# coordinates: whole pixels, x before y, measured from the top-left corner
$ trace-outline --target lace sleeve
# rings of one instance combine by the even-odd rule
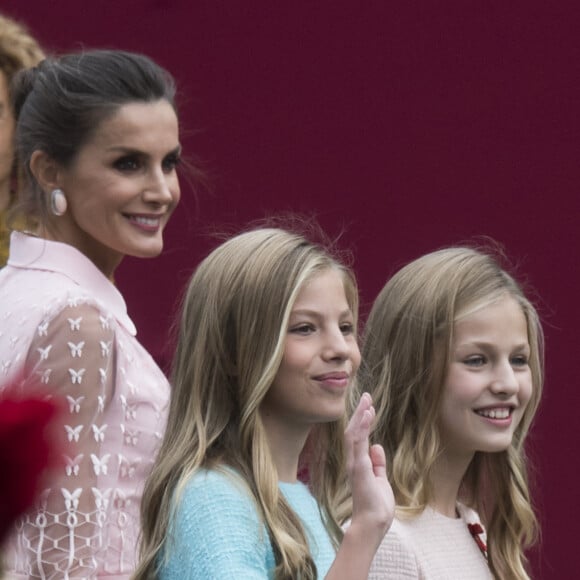
[[[32,369],[31,376],[45,386],[51,395],[58,396],[65,403],[65,409],[57,428],[66,450],[62,469],[43,492],[36,509],[22,521],[19,537],[22,544],[19,548],[28,562],[30,576],[46,578],[94,578],[100,553],[107,548],[106,527],[108,503],[100,484],[102,476],[111,476],[110,454],[103,454],[101,449],[108,426],[105,422],[106,410],[115,388],[115,338],[107,317],[92,304],[69,305],[52,319],[43,321],[38,327],[28,354],[27,368]]]

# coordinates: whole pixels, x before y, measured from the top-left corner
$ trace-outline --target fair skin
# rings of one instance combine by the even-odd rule
[[[274,461],[281,481],[297,481],[298,461],[309,433],[314,425],[335,420],[344,415],[347,391],[360,363],[360,354],[356,340],[353,317],[344,290],[343,275],[336,269],[328,269],[304,284],[291,311],[283,359],[275,380],[260,410],[271,448]],[[326,578],[330,580],[362,580],[367,577],[372,559],[394,516],[394,498],[386,474],[386,461],[382,447],[377,445],[369,447],[369,432],[375,413],[370,396],[364,393],[345,432],[347,463],[353,501],[353,513],[352,520]]]
[[[13,139],[15,124],[10,105],[8,89],[8,80],[4,72],[0,69],[0,211],[7,208],[10,200],[10,183],[11,171],[13,160],[13,147],[12,143]]]
[[[62,216],[53,216],[37,233],[45,238],[66,243],[76,248],[88,257],[107,277],[112,278],[114,271],[124,256],[151,257],[158,255],[163,247],[163,230],[180,197],[180,190],[176,169],[181,151],[178,134],[178,121],[174,110],[169,102],[161,100],[153,103],[134,102],[121,106],[113,115],[103,120],[87,143],[83,145],[69,166],[63,168],[42,151],[35,151],[31,160],[31,169],[46,195],[56,188],[63,190],[67,200],[67,212]]]
[[[318,423],[333,421],[344,415],[347,392],[360,363],[360,354],[355,334],[353,314],[346,299],[342,275],[337,269],[328,269],[305,284],[298,295],[290,314],[283,358],[276,377],[261,407],[261,415],[269,437],[278,469],[279,476],[282,481],[296,481],[299,457],[311,428]],[[293,442],[293,449],[288,445]]]
[[[511,296],[507,296],[464,317],[460,316],[455,324],[451,355],[439,419],[443,451],[435,467],[433,482],[434,498],[432,505],[439,512],[450,517],[457,517],[455,508],[460,485],[467,469],[476,452],[495,453],[508,448],[532,394],[532,382],[531,371],[528,363],[530,355],[526,319],[520,306]]]

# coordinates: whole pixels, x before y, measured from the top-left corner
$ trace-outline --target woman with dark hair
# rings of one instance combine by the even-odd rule
[[[65,578],[128,577],[134,570],[142,488],[164,430],[169,389],[164,375],[135,337],[136,329],[127,312],[124,300],[110,280],[124,256],[153,257],[162,252],[164,228],[179,199],[180,191],[176,170],[180,156],[174,82],[168,73],[145,56],[118,51],[89,51],[42,62],[38,67],[19,73],[13,86],[13,107],[17,121],[16,153],[24,168],[28,186],[15,208],[17,218],[26,223],[26,232],[12,232],[9,262],[0,274],[0,380],[3,386],[17,378],[22,397],[39,381],[50,397],[58,397],[65,403],[64,420],[59,427],[63,441],[69,445],[61,471],[42,492],[34,510],[18,522],[5,558],[6,571],[13,577]]]

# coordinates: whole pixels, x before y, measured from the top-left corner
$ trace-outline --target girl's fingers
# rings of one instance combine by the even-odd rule
[[[365,416],[365,413],[371,409],[372,409],[372,399],[368,393],[363,393],[355,410],[348,424],[347,433],[351,433],[356,434],[359,432],[360,428]]]
[[[370,429],[375,417],[375,411],[372,405],[372,399],[368,393],[363,393],[345,433],[347,458],[347,466],[349,470],[355,469],[355,465],[361,465],[368,464],[369,442]]]
[[[387,479],[386,468],[386,457],[384,449],[382,445],[377,444],[370,446],[369,453],[373,467],[373,471],[376,477]]]

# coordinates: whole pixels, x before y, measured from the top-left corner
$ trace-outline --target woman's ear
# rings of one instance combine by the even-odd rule
[[[33,152],[30,161],[30,170],[38,184],[46,194],[59,187],[59,166],[48,154],[41,150],[37,150]]]

